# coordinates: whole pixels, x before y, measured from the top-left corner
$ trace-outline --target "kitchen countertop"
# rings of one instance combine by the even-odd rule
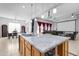
[[[50,50],[51,49],[55,48],[55,47],[69,39],[69,37],[65,37],[59,36],[48,34],[39,35],[35,36],[36,35],[30,35],[32,36],[25,34],[20,34],[24,39],[25,37],[25,41],[26,39],[31,45],[32,43],[32,47],[33,46],[37,49],[42,53],[44,53]]]

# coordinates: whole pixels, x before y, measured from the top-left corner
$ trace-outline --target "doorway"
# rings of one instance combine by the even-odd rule
[[[7,25],[2,25],[2,37],[7,37],[8,31]]]
[[[24,33],[25,33],[25,26],[21,26],[21,32]]]

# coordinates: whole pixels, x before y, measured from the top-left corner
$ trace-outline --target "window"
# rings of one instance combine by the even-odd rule
[[[16,30],[17,32],[21,32],[21,25],[18,23],[9,23],[8,30],[9,33],[11,33]]]

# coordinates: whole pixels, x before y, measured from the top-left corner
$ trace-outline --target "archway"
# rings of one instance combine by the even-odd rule
[[[25,26],[21,26],[21,32],[23,33],[27,32],[25,30]]]
[[[7,25],[2,25],[2,37],[7,37],[8,32],[8,28]]]

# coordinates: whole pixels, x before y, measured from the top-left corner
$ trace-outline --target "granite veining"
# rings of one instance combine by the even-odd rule
[[[40,35],[34,36],[30,35],[32,36],[28,36],[27,33],[25,36],[21,34],[21,36],[25,38],[25,40],[26,40],[31,44],[42,53],[44,53],[51,49],[55,48],[55,47],[69,39],[69,37],[65,37],[53,35],[47,34]]]

